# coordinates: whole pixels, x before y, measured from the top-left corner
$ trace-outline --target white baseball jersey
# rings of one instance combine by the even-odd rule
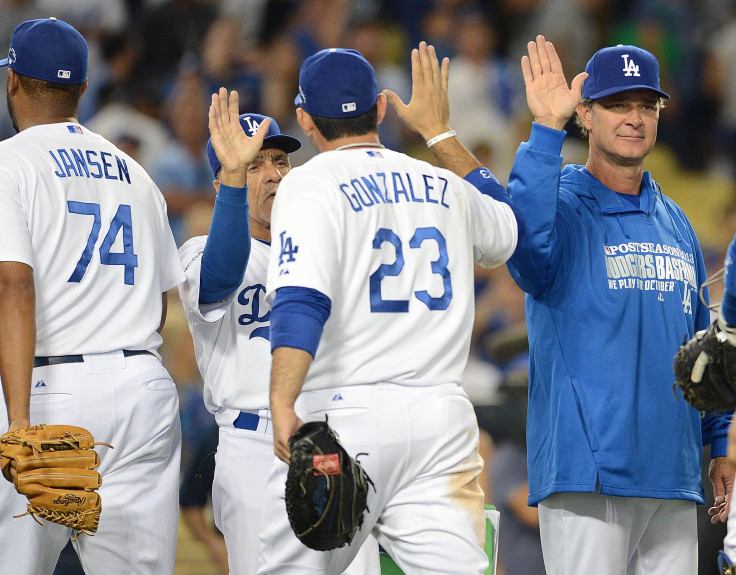
[[[204,381],[204,400],[209,411],[218,415],[218,423],[231,424],[237,413],[224,415],[230,410],[257,411],[268,407],[271,360],[269,330],[270,306],[265,300],[265,282],[270,246],[263,242],[253,239],[248,263],[242,283],[234,293],[222,301],[205,305],[199,304],[201,259],[207,237],[201,236],[188,240],[179,250],[180,259],[185,269],[186,281],[178,287],[193,337],[196,360]],[[220,417],[230,418],[228,422],[220,421]]]
[[[137,162],[102,137],[72,122],[32,126],[0,144],[0,260],[26,263],[34,269],[37,331],[36,356],[101,353],[123,349],[157,350],[162,337],[156,332],[161,320],[161,294],[183,280],[183,273],[176,254],[176,247],[168,223],[164,198],[154,183]]]
[[[331,312],[303,390],[308,391],[330,387],[381,382],[421,386],[450,382],[460,384],[468,355],[474,311],[473,263],[491,267],[503,264],[516,248],[517,226],[511,207],[481,194],[475,187],[448,171],[390,150],[367,149],[324,152],[291,172],[281,181],[272,216],[272,248],[267,286],[270,298],[279,287],[298,286],[316,289],[332,300]]]

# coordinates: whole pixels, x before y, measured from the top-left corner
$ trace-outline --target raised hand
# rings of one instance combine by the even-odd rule
[[[559,57],[552,43],[546,40],[544,36],[538,35],[535,41],[528,42],[528,56],[523,56],[521,60],[522,71],[526,89],[527,104],[536,122],[548,127],[561,130],[574,112],[577,105],[581,100],[583,84],[588,74],[584,72],[576,75],[569,88],[565,78]]]
[[[422,41],[417,49],[413,49],[411,54],[412,70],[412,96],[408,105],[403,102],[397,94],[390,90],[384,90],[383,93],[402,121],[411,129],[419,134],[426,140],[450,130],[449,123],[450,112],[448,94],[449,66],[449,58],[444,58],[440,67],[434,46]]]
[[[249,163],[253,161],[261,149],[264,137],[267,135],[271,120],[267,119],[261,123],[256,133],[251,138],[246,135],[239,121],[239,100],[237,91],[230,92],[229,99],[226,88],[220,88],[219,93],[213,94],[209,114],[209,129],[213,148],[221,164],[221,172],[220,179],[223,184],[233,187],[244,187],[247,181],[246,170]]]

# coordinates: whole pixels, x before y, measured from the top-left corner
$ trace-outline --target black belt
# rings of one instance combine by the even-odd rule
[[[57,356],[35,357],[34,360],[34,368],[39,367],[62,364],[69,363],[79,363],[84,362],[84,355],[65,355],[63,356]],[[147,354],[153,355],[149,350],[123,350],[123,355],[126,357]]]

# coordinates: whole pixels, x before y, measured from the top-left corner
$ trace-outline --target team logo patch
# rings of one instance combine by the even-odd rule
[[[260,124],[249,116],[245,116],[245,120],[248,126],[248,131],[250,132],[251,136],[255,135],[258,129]]]
[[[624,61],[624,66],[623,68],[624,76],[631,77],[629,76],[640,77],[639,66],[634,63],[633,59],[629,60],[629,54],[622,54],[621,56]]]
[[[14,48],[10,47],[8,54],[9,64],[14,64],[16,61],[16,54]]]
[[[336,453],[331,454],[313,455],[314,476],[325,475],[340,475],[340,470],[339,455]]]

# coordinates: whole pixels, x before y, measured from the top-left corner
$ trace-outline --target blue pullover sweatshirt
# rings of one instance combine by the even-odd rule
[[[712,457],[726,454],[728,416],[702,418],[674,389],[673,358],[681,343],[710,324],[709,309],[699,301],[698,288],[706,278],[702,254],[694,232],[682,210],[664,194],[648,172],[643,175],[639,208],[602,184],[581,165],[562,166],[561,148],[565,133],[534,124],[529,142],[520,144],[508,186],[510,196],[526,220],[526,235],[507,264],[512,276],[525,292],[530,351],[530,378],[527,429],[529,485],[529,503],[534,505],[555,492],[599,492],[608,495],[704,501],[701,473],[702,444],[712,443]]]

